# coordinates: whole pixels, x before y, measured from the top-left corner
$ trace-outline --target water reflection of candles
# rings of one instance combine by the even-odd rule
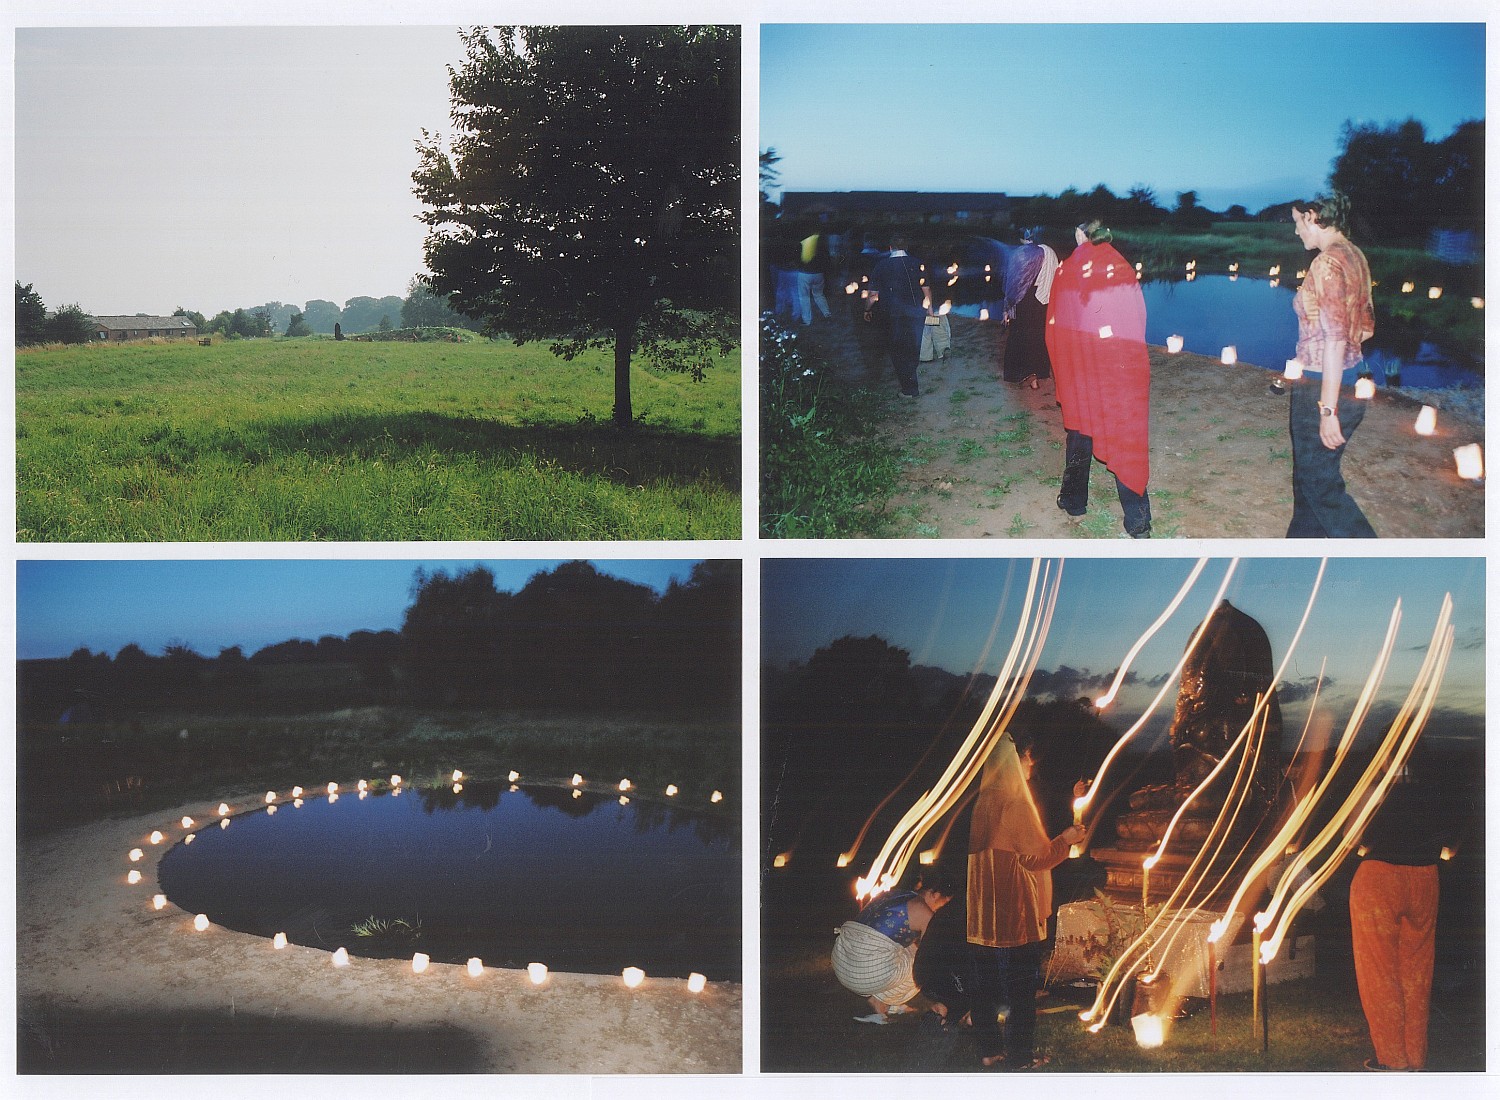
[[[329,795],[333,795],[337,793],[339,789],[339,784],[336,782],[329,782],[326,787],[326,791]]]
[[[459,783],[454,783],[452,786],[452,791],[455,795],[460,794],[463,790],[463,784]]]
[[[196,834],[190,833],[184,837],[183,842],[185,844],[191,844],[195,840]]]
[[[1484,469],[1482,449],[1478,443],[1467,445],[1454,449],[1454,454],[1458,476],[1463,479],[1474,480],[1482,479],[1484,475]]]
[[[701,993],[706,987],[706,976],[697,972],[693,972],[689,974],[688,983],[688,988],[691,993]]]
[[[1436,431],[1436,412],[1435,407],[1424,405],[1419,412],[1414,428],[1417,435],[1430,436]]]
[[[278,950],[285,949],[288,942],[286,932],[277,932],[273,938],[273,949]]]
[[[219,827],[223,830],[228,829],[231,818],[225,817],[219,820]]]
[[[273,815],[277,812],[278,808],[275,804],[267,805],[266,812],[268,816]]]
[[[645,975],[643,970],[637,967],[626,967],[622,972],[622,979],[627,988],[636,988],[643,982]]]
[[[530,980],[534,985],[540,985],[544,983],[547,977],[548,970],[545,964],[534,962],[527,965],[527,969]]]

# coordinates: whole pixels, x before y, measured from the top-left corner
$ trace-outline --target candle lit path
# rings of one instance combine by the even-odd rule
[[[828,366],[835,383],[892,394],[888,415],[873,428],[886,446],[901,458],[902,482],[889,502],[866,505],[887,517],[890,536],[958,538],[997,537],[1053,538],[1122,537],[1118,505],[1104,471],[1096,471],[1088,516],[1073,520],[1055,507],[1063,432],[1052,381],[1043,381],[1038,390],[1008,385],[999,378],[1006,328],[998,323],[951,315],[952,349],[947,359],[921,365],[921,398],[897,403],[891,368],[878,332],[841,309],[794,331]],[[1286,399],[1267,392],[1273,374],[1262,367],[1153,346],[1150,443],[1154,537],[1283,538],[1293,508]],[[1343,469],[1351,491],[1383,538],[1472,538],[1484,535],[1484,481],[1461,478],[1454,451],[1484,441],[1483,408],[1465,404],[1458,391],[1379,391],[1370,402]],[[1423,404],[1436,409],[1430,436],[1417,421]]]
[[[196,1015],[307,1022],[311,1031],[460,1035],[469,1060],[451,1071],[617,1073],[736,1072],[741,1068],[742,996],[739,984],[653,977],[632,967],[617,975],[571,974],[542,969],[495,969],[474,958],[462,965],[425,960],[356,958],[224,929],[174,907],[156,887],[155,868],[164,851],[206,829],[229,828],[239,812],[293,812],[298,798],[368,797],[373,787],[405,784],[394,776],[378,781],[353,781],[256,793],[67,830],[22,844],[16,992],[23,1026],[45,1032],[49,1020],[86,1012],[121,1017],[138,1050],[133,1068],[172,1070],[170,1033],[159,1030],[166,1020]],[[539,783],[610,790],[613,795],[719,805],[725,800],[720,791],[640,791],[620,780],[593,783],[577,776]],[[291,1066],[269,1047],[255,1069],[271,1072]],[[36,1035],[39,1050],[70,1049],[66,1037]],[[86,1071],[87,1065],[51,1065],[41,1056],[30,1070]],[[123,1057],[121,1051],[80,1051],[72,1045],[73,1058]],[[301,1052],[297,1069],[318,1070],[316,1054]],[[152,1061],[149,1046],[163,1043],[161,1062]],[[200,1061],[190,1068],[213,1073],[213,1063]],[[449,782],[460,787],[466,778],[455,770]]]

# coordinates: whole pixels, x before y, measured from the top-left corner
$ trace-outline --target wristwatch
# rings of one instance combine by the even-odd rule
[[[1334,416],[1336,413],[1336,406],[1329,405],[1325,404],[1320,401],[1318,404],[1319,411],[1321,416]]]

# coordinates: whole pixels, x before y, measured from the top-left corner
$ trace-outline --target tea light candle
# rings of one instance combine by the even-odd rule
[[[1221,362],[1226,365],[1234,365],[1237,361],[1237,349],[1233,346],[1225,346],[1221,353]]]
[[[167,897],[163,894],[157,894],[153,896],[152,903],[154,909],[158,911],[164,909],[167,903]]]
[[[475,978],[482,976],[484,969],[482,961],[479,957],[472,957],[467,960],[466,967],[469,976]]]
[[[1285,361],[1284,373],[1284,377],[1289,380],[1293,380],[1300,379],[1303,375],[1303,366],[1298,359],[1290,359]]]
[[[852,295],[858,291],[859,287],[857,282],[848,283],[845,288],[847,295]]]
[[[210,926],[209,918],[204,914],[199,913],[195,916],[193,922],[193,927],[198,931],[205,931]]]
[[[1414,428],[1416,433],[1423,436],[1431,436],[1436,431],[1436,412],[1435,407],[1424,405],[1419,412]]]
[[[691,993],[700,993],[706,988],[706,976],[697,972],[693,972],[689,974],[688,983],[688,988]]]
[[[332,965],[337,968],[342,968],[350,966],[350,959],[346,947],[339,947],[333,954],[331,958]]]
[[[639,986],[644,979],[645,975],[643,970],[637,967],[626,967],[622,972],[622,979],[627,988],[635,988]]]
[[[277,932],[273,938],[273,949],[278,950],[286,949],[287,944],[287,937],[285,932]]]
[[[1279,265],[1274,265],[1268,270],[1268,275],[1271,277],[1279,276],[1281,270]]]
[[[1456,463],[1458,476],[1463,479],[1476,480],[1483,478],[1484,469],[1482,449],[1478,443],[1457,448],[1453,451]]]
[[[531,983],[539,986],[544,983],[548,975],[548,970],[545,964],[534,962],[527,965],[527,970]]]
[[[412,972],[419,974],[427,970],[430,964],[430,957],[426,953],[416,952],[412,959]]]
[[[137,869],[131,869],[127,875],[127,882],[132,885],[140,883],[142,879],[141,872]]]
[[[1182,352],[1184,339],[1181,335],[1168,335],[1166,342],[1166,347],[1168,352],[1173,354]]]
[[[1366,400],[1373,399],[1375,392],[1375,384],[1372,378],[1360,378],[1356,381],[1354,393],[1356,398]]]

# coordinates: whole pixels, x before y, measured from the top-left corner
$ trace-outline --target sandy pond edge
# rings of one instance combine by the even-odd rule
[[[650,978],[632,991],[617,976],[553,973],[542,987],[533,987],[523,971],[491,969],[475,980],[458,964],[435,964],[423,975],[414,975],[409,960],[355,958],[349,968],[334,969],[328,952],[292,945],[277,952],[269,940],[213,926],[197,933],[190,915],[169,904],[159,913],[152,908],[157,861],[186,832],[179,820],[186,815],[214,825],[213,804],[195,802],[170,810],[98,822],[18,842],[16,994],[19,1007],[42,1005],[149,1016],[153,1012],[246,1013],[369,1029],[447,1028],[469,1033],[478,1048],[480,1073],[737,1073],[742,1069],[743,987],[736,983],[714,983],[695,996],[683,980]],[[240,810],[260,804],[260,795],[239,799]],[[167,834],[160,846],[148,843],[153,828]],[[143,873],[137,885],[126,881],[132,867]],[[127,859],[134,847],[144,851],[139,863]]]

